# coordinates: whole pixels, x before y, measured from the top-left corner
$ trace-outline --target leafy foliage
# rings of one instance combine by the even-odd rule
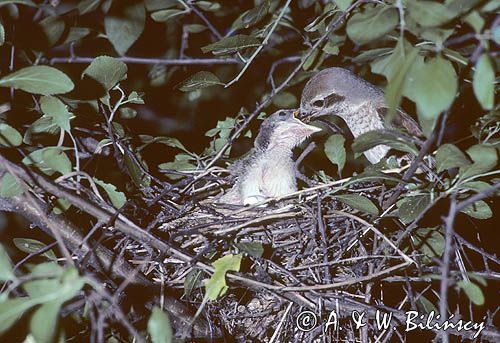
[[[141,340],[140,335],[148,335],[152,342],[170,342],[179,337],[179,323],[195,323],[202,311],[226,304],[228,309],[242,288],[254,283],[234,283],[249,277],[279,294],[280,287],[323,286],[363,278],[340,290],[365,297],[368,273],[393,262],[374,263],[381,253],[410,255],[413,263],[403,273],[394,268],[397,277],[410,276],[421,281],[391,287],[413,299],[399,307],[416,306],[426,311],[435,310],[436,293],[447,309],[475,306],[473,310],[494,313],[487,291],[490,282],[468,270],[491,276],[490,264],[498,262],[485,243],[494,235],[486,229],[496,213],[489,196],[498,196],[500,131],[497,78],[499,33],[497,1],[359,1],[263,0],[234,2],[193,0],[59,1],[2,0],[0,10],[0,207],[19,212],[34,224],[29,236],[11,221],[4,231],[0,212],[0,234],[8,239],[0,245],[0,336],[10,334],[17,321],[26,320],[24,336],[41,343],[61,340],[72,330],[97,337],[96,331],[118,341]],[[298,108],[304,82],[318,70],[332,66],[345,66],[385,91],[386,123],[395,123],[401,110],[412,116],[424,131],[426,142],[394,129],[367,132],[353,140],[348,135],[323,133],[314,138],[322,142],[305,161],[304,180],[313,189],[299,194],[300,215],[284,211],[266,216],[265,209],[243,224],[211,207],[205,202],[235,180],[226,177],[228,162],[251,146],[247,139],[257,135],[254,119],[263,119],[276,108]],[[168,286],[184,283],[184,300],[199,304],[197,316],[178,319],[177,306],[133,306],[130,313],[121,312],[122,293],[137,275],[164,282]],[[339,234],[332,227],[330,210],[349,212],[352,227],[365,231],[367,222],[380,229],[380,235]],[[290,234],[290,242],[274,238],[287,230],[280,220],[292,226],[315,207],[313,231]],[[370,166],[360,153],[382,144],[391,148],[394,155]],[[185,230],[166,230],[158,240],[157,226],[163,222],[174,222],[199,208],[204,216],[180,224]],[[340,269],[337,262],[361,260],[368,247],[372,249],[364,264]],[[294,240],[301,243],[292,260],[286,260],[286,246]],[[218,227],[205,230],[203,219],[215,216]],[[435,269],[442,270],[447,256],[449,274],[435,275]],[[138,317],[147,318],[147,327],[134,326]],[[387,286],[385,275],[377,275],[377,281]],[[57,243],[59,249],[48,247],[47,238]],[[266,333],[249,340],[269,340]],[[275,328],[272,318],[262,329]],[[349,237],[363,248],[354,250]],[[420,278],[427,271],[432,282]],[[254,298],[247,307],[258,308]],[[223,325],[224,317],[216,317],[216,323]],[[467,225],[454,224],[465,217]],[[267,226],[276,224],[276,233]],[[123,227],[134,224],[135,231]]]

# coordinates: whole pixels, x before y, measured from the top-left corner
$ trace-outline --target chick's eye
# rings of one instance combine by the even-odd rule
[[[278,116],[280,120],[286,120],[287,116],[287,112],[283,111],[282,111],[278,113]]]
[[[317,99],[312,102],[312,105],[315,107],[320,108],[324,106],[324,100],[322,99]]]

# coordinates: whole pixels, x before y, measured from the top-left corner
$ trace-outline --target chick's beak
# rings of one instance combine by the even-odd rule
[[[296,118],[294,113],[293,123],[295,127],[297,127],[303,134],[308,136],[313,134],[314,133],[321,131],[322,129],[318,127],[306,124],[302,121]]]

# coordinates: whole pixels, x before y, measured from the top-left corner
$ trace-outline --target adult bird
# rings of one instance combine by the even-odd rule
[[[301,96],[301,118],[313,119],[324,116],[335,115],[341,117],[345,122],[355,138],[364,133],[369,131],[387,128],[398,128],[403,129],[413,136],[419,137],[424,136],[417,123],[407,114],[398,108],[395,117],[390,124],[386,125],[384,118],[389,108],[384,99],[384,94],[382,90],[347,69],[336,67],[321,70],[306,83]],[[373,165],[378,162],[386,155],[390,148],[384,145],[378,145],[364,152],[365,156]]]
[[[234,186],[216,202],[238,205],[248,205],[260,202],[267,198],[283,196],[297,191],[295,164],[293,158],[293,149],[303,142],[309,136],[322,129],[314,126],[305,124],[296,118],[294,110],[279,110],[264,120],[255,141],[254,146],[248,155],[238,161],[230,167],[230,172],[236,179]]]

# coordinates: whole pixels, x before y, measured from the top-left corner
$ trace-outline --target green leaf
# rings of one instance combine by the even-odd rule
[[[320,53],[319,49],[315,49],[312,54],[304,61],[302,69],[306,71],[310,69],[316,60],[317,57]],[[302,57],[303,60],[305,56],[306,58],[307,53],[306,51]]]
[[[62,198],[58,198],[54,201],[53,206],[54,204],[53,213],[56,214],[61,214],[63,213],[71,207],[71,204],[66,200]]]
[[[199,33],[204,31],[208,28],[204,25],[198,24],[189,24],[184,26],[185,30],[189,33]]]
[[[412,47],[411,52],[404,57],[401,64],[395,67],[395,71],[389,75],[388,79],[389,83],[385,93],[385,99],[389,109],[388,115],[385,118],[386,123],[390,123],[394,118],[402,96],[404,86],[410,69],[419,53],[419,50]],[[403,47],[405,43],[398,42],[393,54],[401,53],[402,48],[398,49],[398,47]],[[403,51],[402,55],[404,55]]]
[[[224,85],[216,75],[210,72],[206,71],[201,71],[196,73],[180,83],[177,87],[182,91],[187,92],[193,91],[195,90],[204,88],[215,85]]]
[[[500,25],[497,25],[496,27],[492,29],[492,33],[494,42],[498,45],[500,45]]]
[[[481,33],[485,23],[485,21],[478,11],[473,11],[463,18],[463,22],[464,21],[473,28],[476,33]]]
[[[445,239],[443,234],[439,230],[432,228],[418,228],[412,238],[415,242],[415,246],[424,254],[423,263],[428,263],[432,261],[432,259],[441,257],[444,251],[445,243]]]
[[[488,183],[483,181],[472,181],[468,182],[457,185],[458,189],[472,190],[473,191],[477,193],[483,192],[490,188],[492,186]]]
[[[40,302],[51,301],[57,299],[57,293],[61,285],[58,279],[63,274],[63,269],[54,262],[47,262],[36,266],[31,275],[36,277],[39,279],[22,284],[24,289],[27,292],[31,299],[36,299],[42,301]]]
[[[151,17],[154,21],[159,22],[165,22],[172,18],[188,13],[184,10],[176,9],[165,9],[167,10],[162,10],[151,13]]]
[[[360,174],[353,176],[349,182],[349,184],[354,183],[352,184],[359,183],[368,181],[372,182],[376,182],[383,183],[380,181],[386,181],[390,184],[396,184],[401,182],[401,179],[379,171],[370,171],[366,169],[365,170],[365,171]]]
[[[47,149],[43,151],[42,156],[43,162],[46,166],[52,170],[59,172],[63,175],[70,173],[72,170],[72,165],[70,160],[64,152],[64,151],[57,149]]]
[[[58,125],[54,124],[52,118],[44,115],[31,124],[29,128],[26,133],[23,141],[27,144],[31,144],[31,135],[35,133],[43,133],[56,134],[60,131],[60,127]]]
[[[50,301],[57,300],[61,304],[73,298],[85,283],[85,279],[79,276],[77,270],[73,267],[69,267],[65,270],[53,262],[48,262],[36,266],[32,273],[33,276],[37,276],[37,280],[28,282],[23,285],[24,288],[34,302],[39,303],[44,303]]]
[[[179,0],[146,0],[144,1],[147,11],[155,11],[162,10],[168,8],[173,7],[179,4]]]
[[[34,305],[30,302],[28,298],[17,298],[13,299],[10,299],[0,302],[0,336],[11,327],[21,316],[28,309]]]
[[[397,150],[407,152],[416,155],[418,154],[418,151],[414,144],[405,140],[389,130],[374,130],[362,134],[355,139],[352,144],[352,148],[354,152],[360,153],[370,149],[376,146],[381,144],[386,145],[392,148]]]
[[[195,4],[203,10],[206,11],[214,12],[220,9],[221,8],[220,4],[213,1],[196,1]]]
[[[61,17],[55,16],[49,16],[40,21],[39,25],[44,34],[46,40],[50,47],[56,44],[64,33],[66,25],[64,21]]]
[[[473,303],[478,306],[484,305],[485,300],[484,295],[480,287],[474,283],[469,281],[463,280],[458,282],[457,281],[457,286],[461,288],[472,302]]]
[[[261,257],[264,252],[264,248],[261,242],[240,242],[235,244],[236,247],[242,252],[246,253],[251,256],[257,258]]]
[[[360,45],[369,43],[382,37],[393,30],[398,23],[399,18],[397,9],[393,7],[384,5],[381,5],[365,9],[363,12],[356,12],[348,21],[346,30],[347,34],[352,41]]]
[[[13,197],[22,194],[23,190],[21,186],[13,176],[9,173],[5,173],[2,178],[0,185],[0,197]]]
[[[0,79],[0,87],[11,87],[35,94],[49,95],[67,93],[74,89],[74,83],[62,72],[52,67],[46,66],[31,66],[19,70]]]
[[[389,54],[386,53],[372,62],[370,64],[372,72],[385,76],[387,80],[390,80],[398,71],[401,66],[405,63],[406,59],[409,54],[413,54],[415,49],[408,41],[403,38],[400,38],[397,43],[394,49],[385,50],[385,52],[393,51]],[[375,55],[377,49],[373,52]]]
[[[409,74],[405,83],[403,94],[416,103],[419,116],[422,116],[424,120],[430,120],[435,121],[440,113],[448,108],[452,103],[456,95],[458,85],[456,73],[450,61],[446,60],[440,56],[434,58],[430,58],[428,62],[424,62],[423,57],[419,56],[415,61],[410,69]]]
[[[8,4],[18,4],[25,5],[33,7],[35,7],[39,6],[32,1],[30,0],[0,0],[0,6],[2,6]]]
[[[13,241],[14,245],[20,250],[29,254],[34,253],[36,253],[47,246],[46,244],[37,240],[26,238],[14,238]],[[56,256],[52,250],[48,250],[41,255],[46,257],[52,260],[56,260]]]
[[[93,79],[102,85],[106,91],[110,90],[117,84],[121,81],[127,78],[127,68],[126,64],[119,60],[115,58],[107,56],[100,56],[95,58],[87,68],[82,72],[82,77],[87,76]]]
[[[429,205],[430,201],[430,196],[426,194],[425,195],[409,196],[405,197],[397,203],[398,209],[398,214],[401,221],[405,224],[409,223],[416,219],[419,214]]]
[[[439,26],[451,20],[455,15],[443,4],[431,1],[422,1],[424,0],[414,1],[410,0],[405,2],[407,6],[407,12],[410,18],[422,26],[427,27],[434,27]]]
[[[205,288],[206,292],[205,297],[209,300],[216,300],[220,296],[224,295],[227,291],[228,287],[225,280],[225,276],[227,272],[232,271],[239,271],[242,257],[240,254],[237,255],[229,254],[220,258],[213,263],[212,264],[215,269],[213,274],[210,279],[205,282]]]
[[[473,162],[473,164],[460,168],[460,175],[461,179],[464,179],[473,176],[488,172],[497,166],[498,160],[497,152],[495,148],[490,146],[481,144],[478,144],[471,147],[467,150],[467,154],[469,155]]]
[[[424,28],[420,30],[420,34],[421,38],[432,41],[433,42],[437,44],[435,45],[442,45],[451,35],[455,33],[454,29],[429,28]]]
[[[489,110],[493,109],[495,96],[495,72],[491,61],[487,54],[483,54],[479,59],[476,64],[473,79],[473,87],[474,93],[478,101],[484,109]]]
[[[139,187],[146,187],[150,184],[151,178],[141,170],[143,169],[147,169],[145,163],[140,160],[140,156],[137,154],[135,154],[135,158],[133,158],[131,153],[127,152],[124,155],[124,160],[127,170],[131,177],[134,183]],[[137,164],[141,163],[142,168]]]
[[[152,313],[148,321],[147,327],[153,343],[169,343],[173,341],[173,332],[171,324],[168,315],[159,308],[155,306],[152,311]]]
[[[343,11],[346,11],[349,7],[351,4],[353,0],[333,0],[334,2],[338,7],[340,9]]]
[[[338,55],[340,51],[339,44],[329,41],[323,46],[322,51],[330,55]]]
[[[177,148],[187,153],[187,154],[191,154],[191,152],[176,138],[168,137],[164,136],[154,137],[146,135],[139,135],[140,140],[146,144],[140,149],[142,150],[145,146],[156,143],[163,144],[170,147]]]
[[[119,110],[120,114],[120,118],[125,119],[129,119],[134,118],[137,116],[137,112],[135,109],[128,107],[120,107]]]
[[[63,43],[61,44],[67,44],[71,43],[76,42],[87,36],[91,33],[91,30],[87,28],[83,27],[71,27],[69,30],[67,37],[65,38]]]
[[[145,95],[143,93],[139,93],[135,91],[132,91],[129,95],[127,100],[129,103],[136,104],[143,104],[145,103],[142,97]]]
[[[264,0],[257,6],[252,9],[245,12],[240,15],[235,21],[232,25],[232,30],[237,30],[243,28],[248,28],[258,23],[268,14],[270,6],[270,0]]]
[[[352,62],[359,64],[363,64],[374,60],[378,58],[381,59],[386,58],[388,54],[389,54],[394,50],[391,48],[375,48],[377,49],[373,49],[364,51],[360,51],[360,52],[356,57],[352,58]],[[372,65],[372,72],[376,73],[375,72]],[[399,45],[399,40],[398,43]]]
[[[49,96],[45,96],[40,99],[40,104],[42,111],[46,116],[51,118],[53,123],[60,127],[62,129],[68,132],[71,130],[70,121],[74,117],[67,109],[66,105],[56,97]]]
[[[30,320],[30,330],[37,343],[49,343],[53,342],[58,320],[58,316],[61,304],[60,300],[52,300],[44,304],[34,312]]]
[[[490,219],[493,215],[491,208],[488,205],[485,201],[480,200],[480,201],[475,202],[475,203],[464,208],[461,212],[462,212],[474,218],[483,220],[486,219]]]
[[[181,172],[191,171],[196,170],[196,166],[189,162],[185,160],[177,160],[173,162],[170,162],[162,163],[158,166],[160,170],[160,171],[164,172],[170,178],[174,180],[177,179],[182,178],[182,175],[176,174],[168,173],[169,170],[173,170]]]
[[[58,147],[48,147],[40,149],[34,151],[24,158],[22,161],[25,165],[35,165],[44,173],[48,175],[52,175],[56,171],[60,171],[54,169],[46,163],[45,158],[45,154],[51,161],[51,165],[54,166],[63,171],[68,171],[68,161],[69,163],[69,169],[71,172],[71,163],[66,156],[66,158],[59,156],[64,150],[68,150],[70,148]],[[64,160],[68,159],[67,161]]]
[[[346,194],[344,195],[332,195],[335,199],[353,208],[374,215],[379,215],[379,210],[371,200],[366,197],[356,194]]]
[[[5,250],[2,244],[0,244],[0,282],[4,282],[6,281],[13,280],[16,278],[13,272],[12,268],[12,264],[9,256]]]
[[[98,8],[102,0],[82,0],[81,2],[80,0],[77,7],[80,15],[83,15],[92,11],[93,11]]]
[[[275,106],[279,108],[292,108],[296,106],[298,102],[298,101],[294,94],[293,94],[289,92],[283,91],[274,96],[272,101]]]
[[[233,53],[243,49],[260,46],[261,42],[255,37],[246,35],[240,34],[236,35],[223,38],[217,42],[207,45],[201,48],[204,53],[211,52],[215,55],[220,55]]]
[[[334,164],[338,166],[339,173],[341,173],[345,165],[346,159],[346,151],[344,146],[345,138],[340,134],[336,134],[330,136],[325,143],[325,153],[329,160]]]
[[[328,4],[323,8],[323,13],[316,17],[314,20],[304,27],[304,31],[309,32],[315,32],[319,30],[320,28],[324,30],[326,23],[325,25],[326,20],[327,20],[338,12],[338,10],[332,4]]]
[[[116,186],[112,184],[106,183],[102,181],[95,178],[93,178],[96,184],[97,184],[103,188],[106,192],[111,202],[115,208],[119,209],[124,206],[127,200],[125,194],[117,190]]]
[[[462,167],[470,165],[470,162],[462,151],[453,144],[444,144],[438,148],[436,154],[436,158],[437,172],[439,173],[445,170],[453,168]]]
[[[201,282],[201,279],[203,275],[203,272],[199,269],[195,267],[193,267],[188,273],[185,278],[184,285],[184,293],[185,297],[189,298],[195,288],[200,288],[203,286]]]
[[[419,309],[420,310],[424,313],[429,313],[433,311],[435,312],[433,313],[438,313],[438,311],[434,304],[425,297],[421,295],[417,297],[416,302]]]
[[[109,40],[115,49],[120,55],[124,55],[137,40],[141,35],[145,26],[146,14],[143,2],[139,1],[131,1],[124,4],[116,2],[114,2],[104,20],[106,34]]]
[[[0,145],[2,145],[8,147],[13,147],[20,146],[22,143],[22,137],[20,133],[14,128],[7,124],[0,122]]]
[[[487,286],[487,282],[485,278],[483,276],[475,274],[475,273],[470,272],[466,274],[472,279],[481,285],[485,287]]]
[[[474,7],[479,5],[483,1],[481,0],[447,0],[443,2],[447,4],[446,5],[449,11],[455,15],[461,14],[465,13],[469,11]],[[498,5],[496,1],[492,1],[490,0],[489,3],[492,4],[496,4],[496,6],[494,5],[492,6],[498,7]],[[482,9],[483,11],[487,11],[485,7],[489,6],[486,3]],[[485,2],[488,3],[488,1]]]

